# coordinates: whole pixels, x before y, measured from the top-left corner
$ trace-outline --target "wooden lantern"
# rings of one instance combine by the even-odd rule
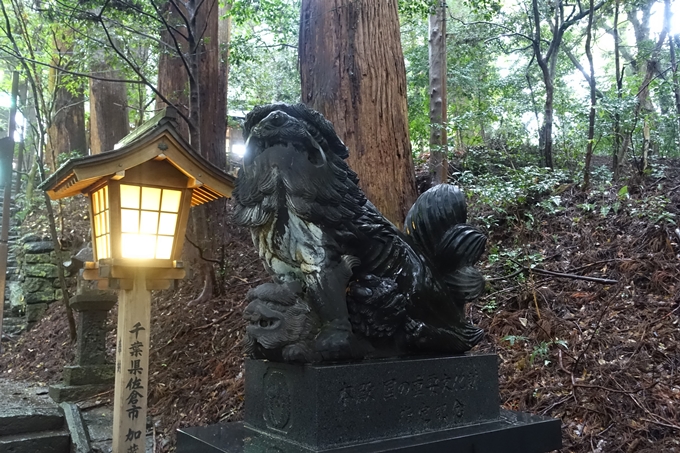
[[[132,276],[131,269],[147,268],[147,277],[152,290],[169,286],[169,280],[183,278],[185,274],[181,256],[190,207],[231,195],[235,179],[196,154],[175,131],[176,110],[168,108],[121,141],[113,151],[72,159],[63,165],[40,186],[53,200],[83,194],[89,197],[94,262],[86,263],[84,278],[88,280],[100,280],[100,288],[126,289],[130,287]]]
[[[150,334],[150,290],[167,288],[173,280],[184,278],[185,272],[181,256],[190,207],[231,195],[234,184],[233,177],[212,165],[194,152],[176,132],[176,112],[169,107],[121,141],[113,151],[69,160],[39,186],[54,200],[85,193],[89,201],[94,261],[86,263],[83,278],[87,280],[98,280],[98,288],[118,289],[118,311],[113,432],[113,452],[145,452]]]

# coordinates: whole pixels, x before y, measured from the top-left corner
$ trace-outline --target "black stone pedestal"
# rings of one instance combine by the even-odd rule
[[[244,422],[183,429],[178,431],[177,453],[336,452],[425,452],[544,453],[561,447],[560,420],[500,410],[498,398],[497,357],[493,355],[471,355],[465,356],[378,360],[344,364],[295,365],[256,360],[246,361],[245,416]]]

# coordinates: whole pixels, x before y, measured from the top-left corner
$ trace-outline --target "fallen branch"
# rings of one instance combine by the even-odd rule
[[[635,394],[647,390],[646,388],[635,390],[630,391],[624,390],[619,390],[605,387],[597,385],[581,384],[573,383],[574,387],[586,388],[597,389],[609,392],[625,394]]]
[[[553,276],[563,278],[568,278],[580,280],[589,281],[605,284],[615,284],[619,282],[616,280],[601,278],[584,276],[573,274],[561,273],[538,268],[525,268],[525,270],[539,274]]]
[[[538,268],[531,268],[523,265],[515,260],[510,260],[519,266],[521,266],[521,270],[502,278],[509,278],[523,272],[532,272],[537,274],[550,276],[564,278],[568,278],[580,280],[589,281],[605,284],[615,284],[619,281],[609,279],[593,277],[584,276],[575,274],[561,273]]]

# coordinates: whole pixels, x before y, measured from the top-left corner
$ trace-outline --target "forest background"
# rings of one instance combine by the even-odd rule
[[[238,156],[228,156],[226,130],[257,104],[305,101],[331,118],[352,151],[382,135],[374,125],[358,140],[337,116],[344,113],[320,102],[314,78],[322,78],[318,56],[326,53],[339,61],[352,50],[380,48],[368,33],[355,37],[323,35],[313,50],[297,39],[310,34],[317,4],[332,3],[353,13],[337,15],[338,28],[369,18],[400,63],[393,68],[381,67],[365,79],[387,74],[396,79],[394,106],[368,100],[353,121],[372,125],[386,110],[409,126],[391,131],[399,143],[375,146],[381,165],[352,161],[370,198],[398,225],[418,191],[445,180],[461,185],[469,196],[471,220],[490,235],[485,272],[490,278],[486,294],[469,314],[491,333],[485,347],[502,355],[503,405],[562,417],[569,451],[673,451],[677,449],[680,352],[676,348],[678,313],[678,160],[680,152],[680,89],[677,60],[680,33],[680,2],[668,0],[602,1],[388,1],[378,7],[370,1],[238,0],[222,3],[212,0],[1,0],[0,25],[0,128],[8,134],[11,92],[17,93],[15,176],[18,223],[53,217],[58,246],[75,250],[86,242],[87,231],[76,231],[69,222],[74,209],[67,203],[50,203],[33,188],[68,157],[112,150],[116,142],[166,105],[175,105],[181,118],[180,129],[199,153],[226,171],[238,166]],[[196,329],[224,334],[223,350],[233,351],[239,323],[226,315],[239,308],[241,293],[264,277],[243,262],[249,240],[229,225],[227,202],[209,216],[201,208],[193,211],[187,253],[201,277],[183,293],[195,324],[183,324],[172,317],[179,296],[160,296],[159,344],[171,344]],[[224,397],[218,384],[209,384],[222,404],[203,418],[196,407],[177,410],[181,380],[152,394],[167,440],[178,425],[237,417],[240,358],[225,359]],[[380,191],[404,194],[399,199],[380,201]],[[587,272],[615,284],[575,278]],[[398,179],[379,176],[391,164]],[[154,356],[160,369],[169,349]],[[338,92],[338,102],[347,100],[351,92]],[[635,420],[616,413],[640,413]]]

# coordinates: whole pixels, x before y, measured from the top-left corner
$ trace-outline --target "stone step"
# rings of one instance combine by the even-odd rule
[[[25,317],[13,317],[6,317],[2,320],[3,326],[3,334],[11,335],[15,335],[19,334],[25,330],[27,326],[27,323]]]
[[[7,436],[0,436],[0,452],[23,453],[70,453],[70,436],[67,430],[52,430],[39,432],[18,434]]]
[[[64,416],[60,409],[56,407],[11,407],[0,411],[0,439],[7,436],[18,435],[43,431],[58,431],[64,429]]]

